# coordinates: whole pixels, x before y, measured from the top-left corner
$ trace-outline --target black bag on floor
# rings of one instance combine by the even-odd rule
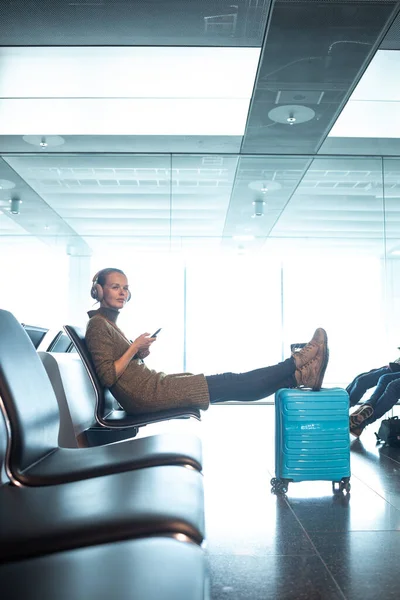
[[[400,447],[400,420],[397,415],[393,417],[389,418],[382,421],[377,434],[375,434],[378,440],[383,442],[389,446],[394,447]]]

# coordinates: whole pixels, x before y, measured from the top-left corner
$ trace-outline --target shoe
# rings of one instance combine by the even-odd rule
[[[350,424],[350,428],[349,430],[351,435],[357,438],[358,439],[362,433],[363,432],[363,428],[359,427],[355,427]]]
[[[327,346],[325,345],[320,347],[316,357],[301,368],[295,371],[295,378],[297,383],[297,387],[305,387],[310,388],[314,391],[319,391],[321,388],[324,375],[328,364],[329,354]]]
[[[350,416],[350,427],[354,427],[356,428],[373,415],[374,411],[373,407],[369,403],[364,403],[353,412]]]
[[[309,343],[304,346],[301,350],[293,352],[292,356],[295,362],[296,369],[300,369],[315,358],[316,358],[321,346],[327,346],[327,335],[324,329],[318,327]]]

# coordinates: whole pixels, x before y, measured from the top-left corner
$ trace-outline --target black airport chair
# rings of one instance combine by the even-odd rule
[[[26,333],[12,314],[0,309],[0,407],[6,419],[10,437],[10,442],[7,457],[7,468],[10,479],[16,483],[29,486],[50,485],[158,465],[179,465],[201,470],[201,442],[196,436],[179,434],[163,434],[125,441],[121,443],[91,448],[60,448],[58,444],[58,433],[60,424],[58,403],[45,369]]]
[[[7,564],[0,566],[0,593],[5,600],[195,600],[206,600],[210,599],[209,592],[208,571],[204,552],[197,546],[166,537],[153,537],[100,545]]]
[[[63,330],[49,330],[41,341],[37,348],[37,352],[43,351],[47,352],[60,353],[65,353],[70,352],[72,345],[71,341]]]
[[[133,538],[156,535],[166,535],[200,544],[204,538],[204,496],[202,475],[196,471],[175,466],[164,466],[147,468],[59,485],[39,487],[26,487],[12,484],[7,476],[5,461],[8,437],[3,417],[0,412],[0,563],[81,547]],[[0,584],[0,597],[9,598],[3,595]]]
[[[114,399],[110,391],[102,386],[97,376],[92,359],[86,345],[84,330],[80,327],[69,325],[64,325],[64,329],[76,348],[86,368],[95,391],[96,396],[95,417],[100,426],[115,429],[130,427],[134,427],[139,428],[148,424],[178,418],[186,418],[193,417],[200,421],[200,410],[194,408],[176,409],[172,409],[151,413],[134,416],[128,414],[123,410],[118,410],[111,408]]]
[[[35,326],[22,323],[22,327],[24,328],[28,335],[31,341],[35,348],[39,348],[38,347],[46,335],[49,329],[43,327]]]
[[[59,406],[60,416],[60,424],[58,442],[61,447],[88,447],[104,445],[133,438],[137,434],[137,430],[132,428],[120,429],[110,429],[99,426],[94,415],[94,407],[96,402],[94,389],[85,367],[77,352],[43,352],[38,350],[38,354],[44,366],[54,391]],[[67,335],[64,335],[72,345]]]

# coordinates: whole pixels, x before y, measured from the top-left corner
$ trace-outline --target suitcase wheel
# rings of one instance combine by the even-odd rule
[[[284,495],[288,492],[289,481],[284,479],[272,478],[270,482],[271,486],[271,493],[275,494],[276,495]]]
[[[350,478],[346,477],[339,481],[333,481],[332,484],[332,488],[333,494],[337,495],[340,494],[344,494],[345,491],[348,495],[349,494],[351,489]]]

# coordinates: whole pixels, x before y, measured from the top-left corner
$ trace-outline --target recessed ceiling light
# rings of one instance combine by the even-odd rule
[[[284,105],[274,108],[269,111],[268,116],[272,121],[291,126],[306,122],[313,119],[315,115],[315,111],[308,107],[301,105]]]
[[[16,184],[13,182],[9,180],[4,179],[0,179],[0,190],[8,190],[14,188]]]
[[[20,213],[20,205],[22,202],[23,201],[18,198],[13,198],[8,201],[11,203],[10,212],[15,215],[19,215]]]
[[[43,136],[35,135],[26,135],[22,137],[24,141],[32,145],[38,146],[43,149],[48,147],[52,147],[59,146],[65,143],[65,139],[60,136],[54,135]]]
[[[233,235],[233,240],[238,241],[252,241],[256,238],[255,237],[254,235],[235,235],[234,237]]]
[[[252,203],[254,206],[254,213],[251,218],[256,218],[263,217],[264,215],[264,211],[265,201],[264,201],[260,199],[253,201]]]
[[[267,180],[257,180],[249,183],[248,186],[250,189],[266,194],[271,192],[276,191],[282,188],[282,184],[277,181]]]

